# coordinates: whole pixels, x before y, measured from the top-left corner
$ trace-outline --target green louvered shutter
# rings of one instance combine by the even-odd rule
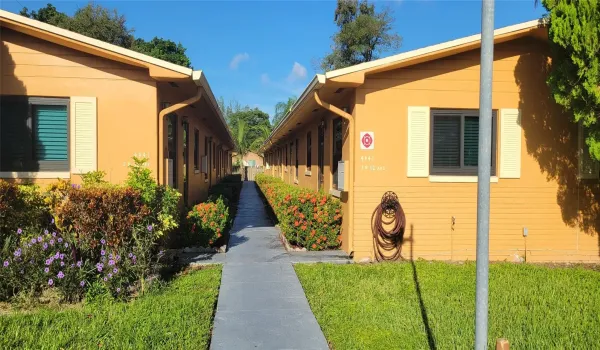
[[[33,108],[35,128],[35,150],[36,160],[41,161],[68,161],[68,134],[67,105],[35,105]]]

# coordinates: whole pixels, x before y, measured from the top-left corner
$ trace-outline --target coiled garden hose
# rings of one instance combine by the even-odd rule
[[[373,244],[374,254],[377,261],[391,261],[400,259],[403,239],[406,223],[405,214],[399,202],[397,195],[393,191],[388,191],[383,196],[380,204],[377,206],[372,215],[371,224],[373,236]],[[392,227],[388,229],[385,227]]]

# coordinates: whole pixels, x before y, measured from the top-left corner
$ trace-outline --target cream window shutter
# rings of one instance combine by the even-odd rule
[[[83,97],[75,96],[70,98],[70,142],[71,172],[75,174],[82,174],[88,172],[97,170],[97,106],[96,97]]]
[[[579,167],[578,165],[579,173],[579,178],[584,179],[598,179],[600,170],[600,163],[592,157],[589,151],[589,148],[585,141],[587,134],[587,129],[584,127],[582,122],[578,122],[578,142],[579,150],[578,148]]]
[[[500,178],[520,178],[521,174],[521,156],[522,138],[521,113],[519,109],[500,109],[500,169],[499,174]]]
[[[429,177],[430,123],[430,107],[424,107],[410,106],[408,109],[407,121],[408,119],[407,138],[408,143],[407,152],[407,177]]]

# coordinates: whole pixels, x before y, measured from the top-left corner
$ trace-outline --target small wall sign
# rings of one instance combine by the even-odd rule
[[[366,150],[373,150],[374,148],[374,143],[375,139],[374,136],[374,132],[370,132],[369,131],[365,132],[360,132],[360,139],[361,149]]]

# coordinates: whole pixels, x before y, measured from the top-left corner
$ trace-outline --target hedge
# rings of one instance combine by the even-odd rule
[[[279,221],[279,227],[289,243],[313,251],[339,248],[341,241],[341,235],[342,212],[339,200],[329,195],[287,184],[280,179],[259,173],[256,177],[256,182]]]

